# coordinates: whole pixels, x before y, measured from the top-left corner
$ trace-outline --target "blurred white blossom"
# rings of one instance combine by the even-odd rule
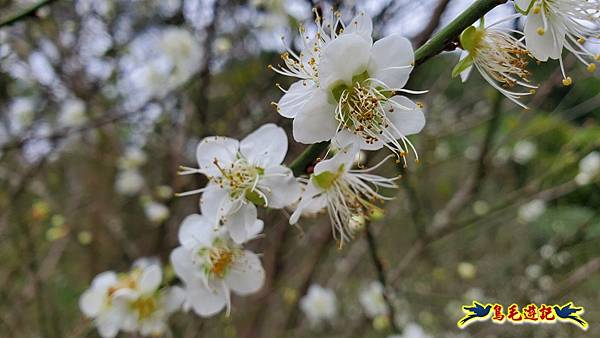
[[[135,267],[128,274],[120,274],[110,271],[99,274],[92,282],[92,286],[81,295],[79,303],[82,312],[88,317],[93,319],[100,335],[104,338],[116,337],[119,331],[130,332],[137,332],[145,336],[151,335],[158,336],[168,331],[167,321],[170,314],[179,309],[183,301],[183,294],[181,289],[177,287],[160,288],[162,280],[162,270],[158,264],[151,264],[141,267]]]
[[[162,222],[168,218],[170,213],[168,207],[163,204],[151,201],[144,204],[144,211],[148,219],[154,223],[158,223]]]
[[[535,199],[525,204],[524,204],[519,208],[518,215],[519,220],[526,222],[532,222],[536,220],[543,215],[546,210],[546,202],[540,199]]]
[[[387,337],[389,338],[433,338],[433,336],[426,334],[426,333],[421,326],[415,323],[409,323],[403,328],[402,333],[401,335],[393,335]]]
[[[382,285],[377,281],[373,281],[365,288],[360,292],[359,297],[359,301],[368,317],[373,318],[382,315],[387,315],[389,311],[388,307],[383,294],[384,290]]]
[[[84,102],[78,99],[69,99],[64,102],[61,108],[61,112],[59,118],[59,125],[62,127],[79,127],[83,125],[87,120],[86,111],[86,106]]]
[[[144,184],[144,180],[141,174],[137,170],[133,169],[127,169],[119,172],[117,176],[115,186],[118,193],[126,195],[133,195],[137,193],[142,189]]]
[[[524,164],[528,163],[531,159],[535,157],[537,153],[537,147],[535,143],[526,140],[522,140],[517,142],[514,146],[513,151],[513,158],[516,162],[520,164]]]
[[[335,294],[331,289],[324,288],[316,284],[314,284],[309,287],[308,292],[300,301],[300,308],[308,318],[312,325],[318,325],[323,322],[329,321],[333,321],[337,315],[337,302]]]
[[[18,97],[11,102],[8,113],[10,124],[10,128],[12,133],[19,134],[31,125],[34,119],[36,111],[36,102],[32,98],[24,97]]]
[[[579,172],[575,178],[575,182],[579,185],[585,185],[590,183],[600,172],[600,153],[597,151],[593,151],[584,157],[579,163]]]

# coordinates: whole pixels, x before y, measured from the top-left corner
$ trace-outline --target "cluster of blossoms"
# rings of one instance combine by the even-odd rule
[[[158,336],[168,332],[167,320],[171,314],[181,308],[184,298],[183,290],[178,287],[163,286],[163,272],[159,264],[150,260],[138,260],[134,265],[132,270],[127,273],[116,273],[112,271],[103,272],[94,278],[91,287],[82,294],[79,304],[82,311],[86,316],[93,319],[100,335],[104,338],[116,337],[119,331],[138,333],[145,336]]]
[[[138,269],[122,277],[111,273],[99,276],[82,297],[81,306],[85,314],[94,318],[102,336],[111,337],[119,330],[156,334],[165,331],[164,321],[174,308],[191,309],[200,316],[207,317],[231,308],[231,292],[242,296],[258,292],[264,284],[265,273],[258,255],[246,249],[245,244],[261,235],[266,224],[258,217],[258,208],[285,209],[292,211],[288,223],[295,224],[305,215],[327,210],[334,236],[341,245],[354,237],[380,208],[377,203],[387,199],[379,190],[396,188],[397,177],[384,177],[372,173],[391,157],[406,166],[411,153],[418,162],[418,155],[408,136],[420,132],[426,123],[422,105],[403,95],[425,93],[404,88],[414,67],[415,57],[410,41],[395,33],[374,42],[372,38],[373,23],[365,13],[360,13],[347,24],[336,11],[324,16],[315,10],[316,32],[311,36],[305,26],[300,27],[302,45],[299,53],[289,49],[282,55],[283,65],[269,68],[296,81],[286,89],[277,85],[285,93],[275,105],[280,116],[293,119],[293,139],[303,144],[330,143],[329,149],[322,159],[309,168],[295,168],[300,177],[283,164],[288,148],[288,139],[283,129],[273,124],[263,125],[240,141],[225,136],[210,136],[201,140],[196,149],[197,167],[181,167],[180,175],[201,174],[207,177],[209,184],[199,189],[178,194],[182,196],[201,194],[199,205],[200,213],[186,217],[179,230],[179,246],[172,251],[170,260],[176,274],[183,283],[183,288],[159,289],[161,272],[157,267]],[[599,35],[581,21],[597,23],[597,12],[591,9],[592,0],[579,7],[569,0],[529,1],[518,1],[518,7],[529,15],[524,43],[517,30],[501,30],[497,24],[467,28],[460,37],[465,53],[453,73],[466,79],[473,65],[489,83],[514,102],[524,107],[518,98],[532,94],[536,86],[529,83],[528,58],[532,55],[540,60],[559,56],[562,46],[573,52],[593,70],[594,66],[581,55],[587,51],[581,39]],[[169,58],[167,83],[180,84],[195,64],[185,62],[197,51],[190,33],[171,30],[164,32],[163,40]],[[334,318],[336,313],[335,295],[329,290],[314,285],[299,304],[313,323]],[[374,283],[359,297],[369,317],[387,316],[390,312],[384,300],[382,286]],[[392,153],[372,168],[353,167],[364,152],[382,149]],[[535,33],[551,32],[553,49],[549,51],[534,47],[540,42],[529,35],[530,28],[541,16],[543,27]],[[116,185],[122,193],[135,193],[142,184],[131,177],[123,177]],[[404,336],[426,336],[420,327],[411,327]],[[140,164],[133,155],[133,163],[122,164],[130,175]],[[154,76],[151,72],[140,78],[145,82]],[[519,91],[512,89],[516,85],[526,89]],[[156,92],[149,96],[160,97],[162,93]]]
[[[600,36],[600,2],[596,0],[585,1],[565,0],[514,0],[515,6],[519,14],[505,18],[491,25],[484,27],[483,18],[479,27],[468,27],[460,36],[461,47],[464,51],[459,62],[453,71],[454,76],[460,75],[465,82],[473,66],[477,69],[485,80],[509,99],[524,108],[528,107],[518,100],[522,97],[533,94],[537,86],[530,83],[531,72],[526,69],[531,58],[543,63],[549,59],[558,59],[563,77],[563,85],[570,86],[573,80],[565,72],[562,56],[563,49],[568,50],[592,72],[596,70],[596,61],[600,61],[600,55],[594,53],[589,47],[590,43],[597,43]],[[527,16],[523,32],[513,29],[498,27],[503,22],[517,19],[522,15]],[[521,90],[513,89],[520,86]]]
[[[299,302],[300,308],[304,313],[308,319],[311,326],[316,329],[327,324],[333,324],[340,314],[340,305],[334,291],[316,284],[312,284],[309,288],[307,294],[302,297]],[[358,296],[358,300],[366,317],[373,319],[373,326],[378,330],[387,328],[390,325],[389,310],[388,306],[384,299],[383,291],[383,287],[378,281],[373,281],[361,290]],[[403,328],[402,335],[396,335],[388,336],[388,338],[432,338],[423,329],[420,325],[411,322],[406,318],[401,317],[406,314],[402,314],[393,319]]]

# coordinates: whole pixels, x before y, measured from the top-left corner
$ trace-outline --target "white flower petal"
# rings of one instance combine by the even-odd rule
[[[116,283],[118,282],[117,274],[115,272],[111,271],[107,271],[101,273],[96,276],[92,282],[92,287],[98,289],[105,290],[112,286]]]
[[[208,219],[208,223],[213,224],[218,224],[223,215],[229,213],[232,206],[229,196],[229,191],[226,190],[215,184],[209,184],[209,185],[204,192],[200,200],[200,205],[201,213]]]
[[[242,203],[240,208],[235,212],[225,216],[224,225],[227,229],[231,238],[237,243],[239,244],[243,243],[252,238],[251,235],[255,235],[257,234],[252,234],[250,230],[254,228],[257,217],[257,210],[255,205],[251,203]]]
[[[258,166],[264,168],[270,165],[278,165],[282,163],[287,153],[288,145],[287,135],[283,129],[274,124],[270,123],[262,126],[250,134],[240,142],[240,151],[250,163]]]
[[[214,238],[214,226],[205,216],[197,214],[193,214],[186,217],[183,221],[179,229],[178,238],[183,247],[190,249],[196,248],[199,246],[210,246]]]
[[[176,248],[171,252],[170,259],[172,265],[175,272],[179,278],[181,278],[184,282],[189,283],[196,281],[201,280],[202,277],[201,272],[191,259],[191,252],[181,246]]]
[[[403,107],[411,108],[408,110],[402,109],[398,107],[393,107],[391,112],[387,109],[387,115],[391,122],[395,128],[390,128],[390,131],[397,137],[405,136],[415,134],[421,131],[425,125],[425,117],[421,109],[411,100],[403,96],[396,96],[391,99]],[[399,131],[402,134],[398,134]]]
[[[278,102],[278,111],[280,115],[289,118],[294,118],[303,108],[310,98],[316,88],[315,83],[311,81],[297,81],[291,85],[287,91]]]
[[[107,294],[105,290],[100,290],[92,288],[85,291],[81,296],[79,300],[79,306],[84,315],[91,318],[95,317],[99,314],[103,307]]]
[[[208,317],[220,312],[225,306],[227,301],[227,297],[224,290],[221,288],[208,289],[202,282],[195,282],[187,285],[187,299],[191,304],[194,310],[199,316]]]
[[[563,46],[565,33],[549,22],[546,30],[543,35],[538,34],[538,29],[544,27],[541,11],[536,15],[534,11],[530,11],[526,22],[524,31],[526,44],[527,48],[535,58],[541,61],[546,61],[549,59],[547,58],[556,59],[560,58]]]
[[[311,144],[331,140],[335,135],[338,123],[335,118],[335,106],[328,102],[327,94],[322,91],[318,91],[312,96],[311,100],[305,107],[304,111],[298,114],[293,121],[293,133],[294,139],[298,142],[306,144]]]
[[[196,148],[196,155],[199,167],[202,172],[208,176],[220,176],[220,173],[218,169],[214,164],[215,160],[219,161],[220,165],[225,165],[234,161],[236,155],[239,147],[239,142],[236,140],[231,138],[216,136],[212,136],[203,139]]]
[[[263,231],[264,227],[264,223],[262,220],[258,219],[257,219],[254,224],[246,229],[247,233],[249,238],[253,238],[257,236]]]
[[[225,278],[225,282],[235,293],[242,295],[246,295],[257,292],[263,286],[265,278],[265,272],[258,256],[250,251],[244,251],[243,255],[236,260],[227,274]]]
[[[364,138],[354,133],[347,129],[342,129],[337,133],[335,137],[332,141],[335,145],[339,147],[343,147],[349,145],[355,145],[364,150],[377,150],[383,148],[383,143],[380,141],[373,142],[371,143],[367,143]]]
[[[410,41],[404,37],[398,34],[392,34],[375,42],[371,50],[371,56],[368,69],[371,76],[384,83],[390,88],[403,88],[406,84],[413,68],[414,60],[414,52]]]
[[[342,82],[348,84],[352,84],[352,77],[360,74],[366,70],[368,65],[371,47],[371,43],[367,41],[357,34],[344,34],[326,45],[321,55],[321,60],[319,66],[319,73],[322,87],[329,90],[335,85]]]
[[[359,35],[363,38],[370,43],[372,43],[372,38],[373,24],[371,19],[365,12],[361,11],[358,15],[356,15],[346,27],[344,34],[355,33]]]
[[[261,186],[265,186],[268,188],[262,190],[267,197],[269,208],[280,209],[290,205],[295,202],[300,198],[301,190],[300,184],[294,176],[289,168],[282,166],[274,166],[265,169],[264,177],[261,180]]]
[[[346,172],[351,169],[355,156],[359,149],[356,145],[351,144],[340,150],[330,159],[322,161],[316,164],[314,171],[315,174],[318,175],[326,171],[334,173],[338,172],[343,165],[343,172]]]
[[[289,222],[292,225],[297,223],[300,217],[306,208],[312,205],[313,199],[315,199],[317,195],[322,194],[323,190],[315,185],[312,176],[309,182],[306,186],[305,190],[302,194],[302,197],[298,205],[295,210],[290,217]]]
[[[112,309],[109,311],[103,312],[95,321],[98,331],[101,337],[106,338],[111,338],[115,337],[118,333],[123,321],[122,319],[124,318],[123,313],[117,309]]]
[[[144,269],[142,274],[139,280],[139,286],[140,292],[145,293],[152,293],[160,286],[162,279],[162,270],[158,264],[154,264]]]
[[[167,289],[165,293],[164,303],[165,311],[170,314],[179,310],[182,306],[185,299],[185,293],[184,289],[178,286],[174,286]]]

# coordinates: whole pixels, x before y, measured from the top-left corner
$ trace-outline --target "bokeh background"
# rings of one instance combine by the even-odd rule
[[[282,96],[275,83],[285,87],[291,82],[266,68],[278,64],[285,45],[293,47],[299,22],[312,21],[311,7],[336,6],[348,19],[360,9],[374,17],[376,39],[390,33],[403,33],[418,46],[472,2],[459,0],[390,0],[348,1],[258,0],[248,2],[231,0],[58,0],[40,8],[28,17],[0,27],[0,337],[97,337],[92,324],[79,313],[78,297],[97,273],[108,270],[127,271],[137,257],[156,257],[167,263],[182,218],[198,210],[198,197],[174,198],[173,193],[197,188],[206,183],[202,177],[176,176],[178,165],[194,165],[194,147],[203,136],[224,135],[240,139],[265,122],[275,122],[291,132],[291,121],[279,116],[271,103]],[[599,160],[593,155],[581,160],[600,146],[600,80],[565,53],[565,67],[575,83],[563,88],[557,62],[530,66],[540,87],[525,111],[499,96],[476,74],[465,84],[449,76],[459,53],[445,53],[416,68],[407,87],[430,92],[413,98],[425,104],[427,124],[422,134],[411,137],[421,157],[420,164],[410,163],[408,170],[389,162],[380,172],[386,175],[403,175],[399,190],[388,193],[397,197],[384,205],[385,214],[371,223],[371,230],[388,279],[398,327],[416,322],[425,332],[419,337],[600,337],[600,219]],[[391,325],[380,318],[367,318],[357,295],[378,276],[363,232],[353,242],[339,250],[332,238],[327,216],[302,220],[299,227],[288,226],[286,211],[262,211],[266,235],[250,245],[261,254],[269,279],[260,293],[246,298],[234,297],[232,314],[205,319],[181,312],[171,319],[173,337],[385,337],[392,333]],[[590,329],[585,333],[570,324],[513,326],[478,323],[461,332],[456,326],[461,306],[474,300],[503,303],[563,303],[570,300],[585,307]],[[320,327],[311,326],[297,304],[312,283],[334,290],[339,305],[336,320]],[[0,23],[39,2],[0,0]],[[490,12],[487,21],[514,13],[511,3]],[[291,138],[287,164],[304,149]],[[385,152],[368,154],[371,165],[386,156]]]

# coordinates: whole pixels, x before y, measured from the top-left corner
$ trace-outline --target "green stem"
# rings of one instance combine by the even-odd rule
[[[488,12],[499,5],[506,3],[508,0],[478,0],[469,7],[455,19],[445,27],[438,32],[426,43],[415,52],[415,65],[419,65],[431,57],[440,53],[450,47],[454,47],[453,43],[463,31],[485,15]]]
[[[315,160],[328,146],[330,142],[322,142],[313,144],[308,147],[294,160],[290,166],[290,168],[295,176],[299,176],[306,173],[306,170]]]
[[[50,4],[57,0],[42,0],[36,4],[23,10],[19,12],[14,15],[2,20],[0,23],[0,27],[7,26],[29,17],[34,16],[37,11],[38,10],[43,7]]]
[[[507,0],[478,0],[474,3],[455,19],[445,27],[438,32],[428,41],[415,51],[415,66],[419,65],[431,57],[440,53],[446,49],[456,40],[463,30],[470,26],[483,16],[488,12],[497,6],[507,2]],[[310,146],[293,161],[290,167],[296,177],[305,173],[307,168],[328,146],[330,142],[321,142]]]

